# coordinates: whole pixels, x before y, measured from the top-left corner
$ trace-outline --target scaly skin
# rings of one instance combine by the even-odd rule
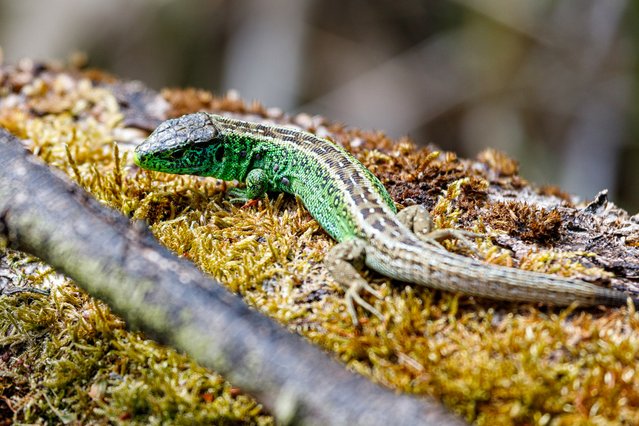
[[[392,278],[433,288],[500,300],[538,302],[565,306],[577,301],[578,305],[624,305],[627,301],[627,294],[578,280],[493,265],[449,252],[439,245],[427,230],[427,212],[418,206],[405,209],[398,216],[393,201],[379,180],[357,160],[336,144],[306,132],[286,127],[253,123],[201,112],[164,122],[135,150],[134,161],[142,168],[169,173],[199,175],[246,182],[246,189],[231,189],[234,200],[244,201],[263,196],[266,191],[283,192],[297,195],[311,214],[338,243],[327,256],[325,263],[335,279],[346,288],[349,312],[356,324],[355,302],[377,315],[382,316],[358,295],[362,288],[376,294],[353,266],[363,262],[371,269]]]

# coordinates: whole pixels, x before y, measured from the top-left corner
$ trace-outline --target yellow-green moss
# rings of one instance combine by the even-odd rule
[[[22,423],[119,423],[123,421],[132,424],[227,424],[240,423],[273,424],[272,419],[262,413],[261,407],[248,397],[235,394],[230,385],[219,376],[197,365],[185,356],[146,340],[138,333],[125,331],[123,322],[113,315],[105,305],[80,292],[73,283],[37,263],[36,272],[28,272],[36,261],[18,253],[4,252],[11,259],[13,271],[21,275],[21,285],[50,289],[50,296],[22,293],[12,296],[0,297],[0,347],[5,355],[0,362],[2,377],[0,390],[6,399],[2,412],[5,418],[13,411],[15,420]]]
[[[383,300],[369,299],[384,315],[384,322],[361,312],[362,328],[354,328],[344,307],[341,289],[330,279],[321,261],[333,243],[294,197],[284,196],[262,200],[249,208],[230,204],[223,193],[228,184],[211,179],[138,171],[126,154],[131,146],[114,144],[114,132],[121,127],[121,116],[107,91],[88,87],[85,79],[74,90],[68,88],[69,108],[36,118],[26,107],[0,111],[0,122],[25,139],[36,154],[65,172],[102,202],[137,220],[146,220],[157,238],[178,255],[186,257],[262,311],[332,352],[352,369],[398,391],[434,396],[470,421],[480,424],[632,424],[639,416],[639,316],[632,310],[579,311],[483,301],[394,282],[366,271],[365,276],[384,296]],[[10,373],[24,382],[20,392],[1,381],[21,421],[99,421],[101,415],[114,422],[153,422],[190,423],[195,421],[270,423],[258,405],[188,359],[124,330],[123,325],[106,307],[86,297],[69,282],[50,272],[47,279],[25,281],[53,289],[50,297],[21,295],[0,299],[0,327],[3,333],[0,347],[14,346],[30,370],[14,367]],[[327,125],[335,140],[351,149],[385,182],[402,182],[392,187],[397,201],[429,202],[439,227],[458,227],[462,217],[471,231],[486,232],[486,226],[476,212],[486,194],[489,182],[480,174],[473,174],[454,154],[417,149],[406,139],[396,144],[380,133],[344,130],[343,126]],[[235,98],[215,98],[203,91],[164,92],[177,114],[204,107],[255,115],[266,113],[260,105],[247,106]],[[524,263],[528,269],[551,271],[558,265],[565,274],[602,272],[587,269],[566,255],[542,252],[529,255]],[[476,239],[477,250],[488,262],[513,266],[510,253],[494,245],[490,239]],[[493,151],[481,158],[517,187],[516,163]],[[51,96],[48,83],[33,91],[27,102]]]

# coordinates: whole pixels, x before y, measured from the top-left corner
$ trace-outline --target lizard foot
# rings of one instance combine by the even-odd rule
[[[485,235],[470,231],[455,229],[441,229],[433,230],[433,222],[431,216],[424,206],[420,205],[414,205],[405,208],[397,214],[397,218],[412,231],[419,238],[425,243],[441,245],[441,242],[447,239],[456,239],[466,248],[475,254],[477,254],[476,246],[468,238],[485,238]]]
[[[464,247],[469,250],[474,254],[478,254],[476,246],[469,238],[486,238],[486,235],[464,230],[447,228],[445,229],[440,229],[429,232],[426,236],[430,241],[441,245],[441,242],[447,239],[455,239]]]
[[[348,311],[353,323],[353,325],[358,326],[359,322],[356,311],[355,304],[359,305],[364,309],[382,320],[384,319],[382,314],[370,304],[363,299],[360,295],[361,290],[364,289],[380,300],[382,297],[380,293],[375,290],[364,280],[361,280],[364,282],[357,282],[352,284],[345,293],[345,299]]]
[[[346,288],[346,292],[345,299],[348,312],[354,325],[359,325],[355,304],[359,305],[367,311],[383,320],[382,314],[370,304],[363,299],[360,294],[362,290],[366,290],[374,296],[381,299],[382,295],[372,287],[360,274],[358,270],[363,266],[365,257],[365,249],[366,243],[362,240],[354,238],[342,242],[333,247],[325,258],[324,262],[332,276],[340,285]]]
[[[236,187],[231,189],[227,190],[227,195],[230,197],[228,202],[236,204],[243,203],[247,203],[252,199],[247,196],[246,189]]]

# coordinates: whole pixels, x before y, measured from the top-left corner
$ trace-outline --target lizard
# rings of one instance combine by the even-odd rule
[[[292,127],[251,122],[205,112],[199,112],[164,121],[134,150],[134,162],[141,168],[160,172],[214,177],[223,180],[244,182],[246,187],[229,189],[231,201],[247,202],[262,197],[268,192],[284,192],[299,197],[310,214],[337,243],[325,256],[324,263],[333,279],[345,289],[346,306],[354,325],[358,324],[356,304],[383,320],[381,313],[361,296],[363,290],[378,298],[382,297],[359,273],[364,266],[393,279],[437,289],[491,299],[526,302],[538,302],[565,307],[575,303],[581,306],[605,305],[620,306],[627,303],[630,296],[623,292],[577,279],[495,265],[448,251],[440,243],[442,238],[464,238],[452,230],[431,230],[432,221],[428,211],[421,205],[410,206],[398,212],[394,202],[380,180],[344,148],[331,141]]]

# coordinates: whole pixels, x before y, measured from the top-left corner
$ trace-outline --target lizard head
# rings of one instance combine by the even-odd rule
[[[204,176],[217,176],[224,165],[224,138],[209,114],[202,112],[198,112],[162,122],[149,136],[149,137],[135,148],[134,155],[134,162],[142,168],[150,170],[176,174],[188,174]]]

